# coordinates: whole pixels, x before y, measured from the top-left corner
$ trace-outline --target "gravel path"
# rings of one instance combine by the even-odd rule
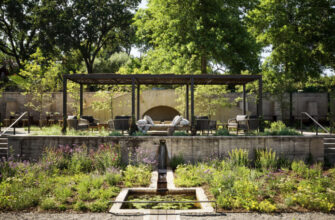
[[[67,220],[103,220],[107,219],[116,220],[140,220],[144,219],[161,220],[177,219],[184,220],[222,220],[220,219],[234,220],[283,220],[281,219],[288,220],[335,220],[335,215],[326,214],[320,213],[286,213],[273,215],[252,213],[229,213],[221,215],[203,216],[170,216],[163,215],[157,216],[114,216],[110,214],[106,213],[85,213],[81,214],[71,213],[0,213],[0,219],[3,220],[50,220],[62,219]]]

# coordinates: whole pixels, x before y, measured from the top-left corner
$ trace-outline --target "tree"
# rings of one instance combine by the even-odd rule
[[[37,12],[38,6],[38,0],[2,0],[0,7],[0,51],[10,56],[14,57],[17,64],[20,69],[24,66],[24,61],[28,59],[36,50],[39,44],[40,27],[38,21],[39,17]]]
[[[59,65],[54,62],[49,60],[44,57],[39,47],[36,52],[30,56],[30,61],[26,61],[24,67],[20,72],[21,77],[17,75],[10,76],[10,80],[14,81],[24,92],[22,93],[31,99],[24,105],[39,113],[41,120],[42,118],[42,113],[47,104],[51,102],[51,96],[50,92],[53,92],[59,90],[60,84],[58,79]]]
[[[274,0],[261,0],[258,6],[253,10],[248,12],[248,17],[249,29],[260,43],[265,47],[270,45],[271,49],[271,53],[268,64],[274,65],[278,72],[296,81],[305,81],[310,77],[319,77],[322,72],[327,59],[325,50],[325,42],[331,41],[334,46],[335,40],[329,33],[334,33],[335,25],[330,29],[331,17],[334,17],[334,1],[324,0],[317,1],[311,0],[284,0],[280,1]]]
[[[127,36],[129,34],[130,24],[133,17],[132,10],[134,10],[138,4],[140,0],[118,0],[114,1],[108,0],[80,0],[76,1],[64,0],[46,0],[43,4],[42,14],[46,14],[45,17],[49,18],[44,24],[44,28],[47,32],[49,36],[62,50],[67,51],[71,49],[79,51],[81,56],[85,63],[88,73],[93,73],[93,66],[95,59],[103,47],[107,45],[115,45],[120,46]],[[128,41],[125,45],[129,46]]]
[[[246,69],[257,72],[259,63],[258,58],[259,48],[254,39],[247,31],[244,21],[244,14],[251,6],[250,1],[206,0],[187,0],[183,1],[173,0],[149,0],[147,9],[139,10],[135,17],[135,25],[137,28],[137,35],[141,43],[147,46],[148,53],[143,62],[153,60],[158,69],[168,70],[168,68],[179,73],[192,72],[197,72],[206,73],[210,70],[208,65],[212,62],[217,63],[223,66],[231,72],[237,74]],[[148,68],[155,70],[156,66],[148,65]]]
[[[304,85],[309,78],[318,78],[321,74],[326,66],[330,66],[330,54],[324,46],[334,44],[335,38],[331,37],[330,33],[334,33],[334,1],[324,0],[317,1],[311,0],[260,0],[258,6],[253,10],[248,12],[247,20],[249,25],[249,30],[263,47],[271,47],[271,54],[266,60],[263,65],[263,71],[265,90],[269,91],[278,98],[281,103],[283,115],[284,111],[285,101],[284,97],[287,92],[291,93]],[[290,117],[292,120],[292,103],[290,100]]]

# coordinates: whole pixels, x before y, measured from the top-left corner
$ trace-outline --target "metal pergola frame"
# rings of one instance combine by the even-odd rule
[[[132,102],[131,110],[132,124],[133,128],[135,125],[135,115],[137,111],[137,121],[140,117],[140,85],[186,85],[186,117],[189,121],[189,90],[191,90],[191,126],[193,129],[195,125],[194,114],[194,85],[243,85],[243,114],[246,114],[246,96],[245,85],[250,82],[258,81],[257,115],[260,120],[262,113],[262,75],[209,75],[205,74],[197,75],[185,75],[163,74],[134,74],[126,75],[107,73],[96,73],[94,74],[69,74],[63,75],[63,125],[62,132],[66,134],[67,122],[67,80],[70,80],[76,83],[80,84],[80,116],[83,116],[83,85],[99,84],[106,85],[132,85],[132,94],[131,98]],[[135,89],[137,86],[137,110],[135,106]]]

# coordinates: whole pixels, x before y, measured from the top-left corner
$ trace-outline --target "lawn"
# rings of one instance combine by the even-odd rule
[[[175,172],[175,184],[180,187],[188,187],[203,186],[210,198],[214,198],[217,202],[219,207],[222,211],[241,211],[274,212],[311,211],[334,212],[335,200],[335,169],[323,170],[320,163],[310,166],[301,161],[295,161],[291,162],[282,158],[277,158],[274,152],[265,149],[256,151],[256,158],[253,162],[248,160],[248,151],[244,150],[234,150],[229,154],[229,158],[222,160],[216,159],[209,162],[202,162],[194,165],[190,164],[179,164]]]
[[[111,206],[114,199],[119,193],[121,188],[125,186],[149,186],[151,175],[151,166],[143,164],[135,166],[122,166],[117,145],[101,145],[97,151],[90,151],[84,146],[61,146],[57,149],[49,148],[45,151],[40,161],[36,163],[31,163],[24,161],[21,162],[10,157],[8,160],[3,159],[0,163],[0,211],[36,210],[39,211],[68,211],[73,210],[77,211],[106,212]]]

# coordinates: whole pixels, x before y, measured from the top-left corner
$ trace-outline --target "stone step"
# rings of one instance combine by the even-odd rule
[[[324,149],[324,154],[334,153],[335,155],[335,148],[332,148],[328,149]]]
[[[335,146],[335,143],[324,143],[324,147],[330,147]]]
[[[323,141],[324,139],[324,143],[335,143],[335,138],[324,138]]]
[[[0,143],[0,147],[8,147],[8,143]]]
[[[0,143],[8,143],[8,138],[0,138]]]

